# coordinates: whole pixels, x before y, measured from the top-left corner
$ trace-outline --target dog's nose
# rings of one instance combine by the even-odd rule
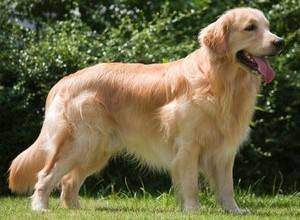
[[[277,48],[275,49],[282,50],[283,48],[285,43],[283,39],[281,38],[277,38],[277,39],[273,41],[273,45]]]

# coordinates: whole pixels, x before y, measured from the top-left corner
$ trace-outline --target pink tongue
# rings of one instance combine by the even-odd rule
[[[275,77],[275,73],[274,71],[265,58],[257,57],[254,56],[253,58],[254,58],[258,66],[258,70],[263,76],[263,78],[266,83],[270,83],[274,78]]]

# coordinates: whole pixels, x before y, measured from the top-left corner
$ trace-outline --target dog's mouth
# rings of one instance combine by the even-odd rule
[[[275,77],[275,73],[268,61],[266,56],[255,56],[243,50],[237,52],[236,56],[238,61],[245,66],[251,70],[251,72],[255,71],[257,73],[261,75],[263,79],[266,83],[270,83],[274,78]]]

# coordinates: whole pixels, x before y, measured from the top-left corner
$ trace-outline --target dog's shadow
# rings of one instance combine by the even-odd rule
[[[127,206],[115,207],[99,206],[93,209],[96,211],[105,212],[139,212],[143,213],[148,212],[156,212],[162,213],[177,212],[177,210],[169,209],[155,208],[154,210],[152,207],[152,209],[144,207],[125,207]]]

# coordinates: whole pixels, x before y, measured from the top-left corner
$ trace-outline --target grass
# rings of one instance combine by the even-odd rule
[[[218,220],[225,219],[231,220],[238,219],[291,219],[300,219],[300,194],[282,196],[284,195],[258,197],[252,194],[241,194],[237,196],[237,200],[241,207],[246,207],[250,210],[251,214],[241,216],[237,215],[229,214],[221,210],[215,203],[212,195],[200,195],[201,207],[198,212],[191,214],[181,212],[179,206],[176,201],[174,196],[171,194],[164,193],[157,197],[146,194],[139,196],[128,196],[120,193],[113,194],[107,197],[93,198],[83,196],[80,200],[82,209],[78,210],[69,210],[62,208],[59,203],[59,199],[51,197],[50,204],[50,211],[43,213],[37,213],[30,210],[29,198],[21,197],[4,197],[0,198],[0,219],[65,219],[109,219],[113,220],[118,219],[192,219],[214,219]]]

